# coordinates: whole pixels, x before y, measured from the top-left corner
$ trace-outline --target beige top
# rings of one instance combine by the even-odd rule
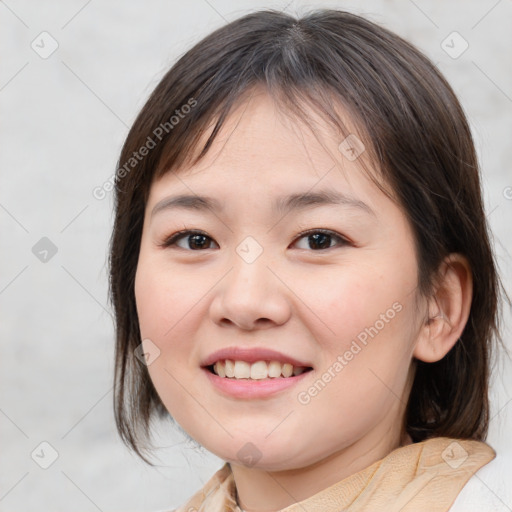
[[[446,512],[453,503],[460,491],[472,475],[480,468],[492,460],[496,454],[485,442],[439,437],[397,448],[381,460],[304,500],[284,508],[279,512],[382,512]],[[235,482],[229,463],[225,463],[200,490],[174,512],[243,512],[237,503]]]

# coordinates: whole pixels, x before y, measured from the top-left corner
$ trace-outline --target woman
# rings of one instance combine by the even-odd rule
[[[468,124],[454,92],[427,58],[399,37],[356,15],[321,9],[298,20],[277,11],[251,13],[215,31],[186,53],[160,82],[132,126],[120,156],[116,182],[116,215],[111,247],[111,293],[116,312],[116,420],[122,439],[144,459],[153,416],[171,417],[191,438],[227,462],[208,483],[177,510],[294,511],[448,510],[472,475],[496,456],[485,440],[489,417],[488,388],[490,348],[497,334],[498,282],[481,196],[478,165]]]

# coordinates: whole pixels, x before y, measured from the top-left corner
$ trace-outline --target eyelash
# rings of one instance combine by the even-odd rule
[[[299,233],[292,243],[305,237],[314,234],[318,234],[318,233],[330,236],[338,241],[340,246],[353,245],[348,239],[333,231],[325,229],[310,229]],[[189,236],[196,235],[201,235],[213,241],[213,240],[206,232],[199,230],[181,230],[168,237],[159,245],[164,248],[168,248],[175,245],[178,240],[185,237],[185,235]],[[336,246],[331,246],[323,249],[311,250],[314,252],[321,252]],[[184,249],[180,247],[178,248],[181,249],[193,252],[199,252],[203,249]]]

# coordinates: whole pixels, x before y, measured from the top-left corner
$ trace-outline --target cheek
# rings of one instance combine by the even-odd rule
[[[327,268],[294,280],[296,293],[317,317],[319,336],[341,347],[361,334],[360,339],[364,341],[366,329],[374,327],[380,332],[394,333],[403,332],[404,325],[408,325],[412,311],[411,304],[416,287],[415,266],[385,264],[382,260],[377,264],[366,264],[356,263],[338,268]]]
[[[336,268],[325,268],[323,276],[318,273],[294,281],[301,285],[297,292],[311,308],[315,315],[308,313],[312,320],[308,325],[321,349],[321,372],[328,372],[322,380],[329,381],[324,397],[312,406],[320,408],[332,400],[348,415],[363,402],[369,406],[361,413],[361,423],[366,415],[383,414],[385,407],[389,408],[401,394],[408,375],[415,338],[416,313],[415,308],[416,284],[416,267],[414,253],[402,253],[402,259],[395,254],[384,257],[381,253],[378,258],[367,257]],[[340,403],[339,396],[345,397]]]
[[[320,366],[315,380],[310,387],[299,390],[296,398],[302,412],[310,418],[328,418],[331,425],[328,429],[323,423],[311,427],[327,445],[340,443],[339,433],[344,431],[344,438],[357,438],[369,428],[382,421],[390,411],[396,411],[401,405],[400,397],[403,393],[410,365],[413,336],[414,308],[410,291],[414,286],[414,266],[407,269],[402,265],[402,271],[393,266],[382,267],[370,266],[364,268],[355,266],[338,271],[327,270],[329,287],[319,287],[320,280],[311,276],[301,284],[301,294],[308,295],[312,309],[316,314],[308,313],[310,320],[308,326],[319,346]]]
[[[182,382],[188,370],[190,355],[190,340],[193,332],[187,332],[187,327],[196,297],[194,295],[194,287],[186,284],[178,274],[163,268],[162,263],[143,256],[139,259],[135,282],[135,295],[141,336],[142,340],[151,340],[151,346],[158,356],[148,367],[149,374],[157,392],[172,416],[180,403],[174,403],[174,397],[179,397],[182,393],[178,383]]]
[[[149,339],[157,348],[158,356],[148,367],[150,377],[157,392],[169,413],[188,431],[194,427],[193,419],[188,411],[194,410],[195,403],[191,396],[200,394],[194,387],[194,382],[190,378],[191,372],[197,372],[197,358],[191,341],[194,337],[198,319],[201,315],[200,308],[201,298],[211,285],[194,286],[193,276],[184,277],[153,258],[146,258],[141,254],[135,280],[135,296],[142,340]],[[184,391],[184,384],[188,392]]]
[[[135,293],[137,309],[142,337],[154,338],[161,343],[166,339],[172,337],[175,331],[187,323],[184,320],[188,313],[200,302],[205,286],[199,286],[193,280],[193,275],[176,272],[167,266],[161,260],[141,255],[135,279]]]

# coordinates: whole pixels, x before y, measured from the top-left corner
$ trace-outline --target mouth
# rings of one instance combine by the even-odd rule
[[[243,360],[221,359],[212,364],[204,367],[209,372],[221,378],[235,380],[258,381],[262,381],[285,379],[303,374],[312,370],[312,367],[295,365],[291,363],[283,363],[273,360],[262,360],[251,363]]]

